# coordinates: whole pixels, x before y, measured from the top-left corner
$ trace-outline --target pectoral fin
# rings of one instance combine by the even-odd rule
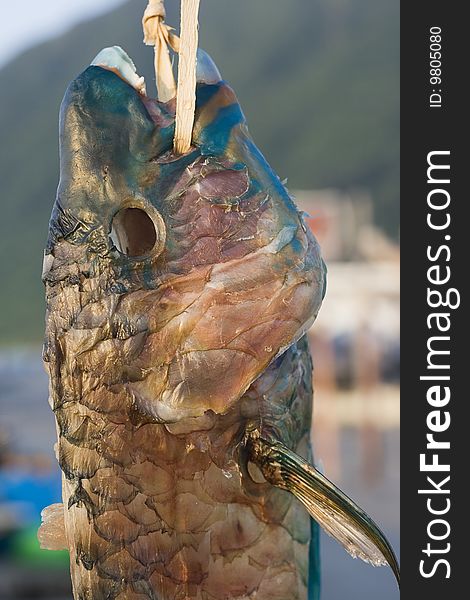
[[[42,523],[38,531],[38,539],[40,543],[40,548],[48,550],[68,550],[65,532],[64,509],[62,502],[45,507],[41,513]]]
[[[268,482],[293,494],[327,533],[340,542],[350,555],[359,558],[376,566],[390,564],[399,585],[400,579],[399,567],[394,553],[385,536],[371,518],[356,504],[337,487],[302,458],[278,441],[268,441],[253,433],[248,440],[247,446],[251,460],[259,467]]]

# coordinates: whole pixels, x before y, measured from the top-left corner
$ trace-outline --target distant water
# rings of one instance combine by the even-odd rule
[[[35,452],[43,452],[52,455],[52,445],[56,434],[53,414],[48,404],[48,380],[42,363],[41,347],[31,350],[0,351],[0,430],[7,433],[9,439],[14,449],[24,453]]]
[[[363,431],[357,428],[343,428],[340,433],[340,449],[341,475],[335,482],[363,508],[370,514],[387,536],[399,559],[400,554],[399,517],[400,486],[399,471],[399,432],[396,428],[376,433],[376,453],[372,455],[373,460],[377,455],[377,462],[373,466],[369,461],[371,456],[364,460],[366,453],[363,446]],[[323,584],[322,600],[399,600],[399,592],[391,569],[383,567],[379,568],[373,567],[358,559],[353,560],[340,546],[327,535],[322,535],[322,566]]]

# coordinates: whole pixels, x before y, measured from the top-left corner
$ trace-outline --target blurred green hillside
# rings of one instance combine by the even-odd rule
[[[242,103],[254,139],[281,178],[288,177],[290,189],[336,187],[343,189],[364,188],[372,193],[376,223],[396,238],[398,231],[399,109],[399,0],[201,0],[200,43],[215,59],[224,77],[233,85]],[[80,25],[66,34],[26,52],[0,71],[1,190],[0,339],[3,343],[39,340],[43,329],[43,291],[40,279],[43,245],[58,178],[57,121],[60,102],[68,82],[83,69],[102,47],[119,43],[132,56],[140,73],[146,75],[147,89],[151,91],[153,54],[151,49],[143,45],[140,20],[147,0],[132,0],[108,15]],[[167,23],[179,23],[179,0],[167,0]]]

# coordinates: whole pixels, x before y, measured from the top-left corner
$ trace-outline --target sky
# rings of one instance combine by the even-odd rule
[[[0,26],[0,67],[6,63],[23,50],[38,43],[63,32],[80,21],[107,11],[120,4],[124,0],[23,0],[16,2],[9,0],[0,0],[1,13]]]

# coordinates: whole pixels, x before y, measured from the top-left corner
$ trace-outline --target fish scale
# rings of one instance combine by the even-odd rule
[[[280,598],[305,598],[306,580],[305,564],[309,540],[308,517],[289,494],[265,484],[254,484],[237,466],[247,460],[237,456],[240,441],[249,422],[259,421],[261,409],[267,428],[272,428],[269,398],[285,398],[286,420],[295,420],[300,427],[285,427],[291,432],[289,443],[299,451],[306,445],[310,408],[307,402],[302,415],[290,413],[288,402],[295,392],[309,396],[309,358],[303,338],[299,345],[291,348],[250,387],[237,410],[225,415],[212,415],[200,424],[182,421],[170,426],[158,423],[132,424],[132,397],[103,386],[92,405],[100,404],[100,412],[81,409],[90,405],[82,391],[83,401],[57,410],[87,415],[91,423],[81,445],[73,427],[59,432],[59,461],[66,476],[64,502],[68,506],[70,528],[68,535],[73,541],[72,569],[75,593],[78,598],[122,597],[138,599],[145,581],[152,584],[156,598],[215,598],[224,597],[228,575],[232,597],[249,597],[256,589],[258,598],[271,598],[275,587]],[[90,432],[91,427],[102,432],[104,408],[110,406],[107,394],[113,399],[109,421],[119,423],[101,440]],[[293,370],[301,377],[289,379],[289,390],[279,373],[301,362],[305,368]],[[89,572],[96,574],[93,583],[89,582]],[[89,445],[94,438],[95,442],[91,457]],[[115,403],[120,398],[118,411]]]
[[[318,598],[318,554],[316,524],[311,527],[308,511],[353,554],[379,565],[388,560],[397,574],[396,559],[382,534],[364,512],[311,466],[312,363],[305,334],[318,313],[325,291],[326,272],[317,243],[287,191],[252,142],[235,94],[223,80],[197,83],[193,147],[183,156],[173,155],[174,101],[160,104],[132,86],[116,65],[127,58],[121,49],[104,52],[111,65],[96,61],[70,84],[61,106],[60,127],[61,176],[49,228],[43,273],[46,290],[46,331],[43,356],[50,378],[50,402],[57,421],[57,457],[63,473],[63,503],[45,509],[39,535],[43,548],[68,548],[75,600],[128,599],[258,599],[301,600]]]

